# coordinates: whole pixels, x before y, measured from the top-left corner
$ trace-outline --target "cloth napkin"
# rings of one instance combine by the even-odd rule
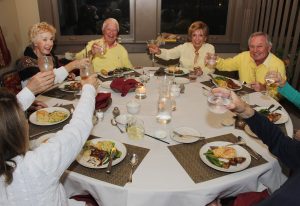
[[[95,109],[99,110],[97,109],[102,109],[106,107],[108,105],[109,101],[108,101],[111,97],[111,93],[98,93],[96,97],[95,108]]]
[[[112,82],[110,86],[111,88],[112,89],[116,91],[121,93],[121,96],[126,96],[128,92],[132,89],[136,88],[136,86],[138,82],[136,80],[132,79],[126,79],[126,80],[123,78],[115,78]]]

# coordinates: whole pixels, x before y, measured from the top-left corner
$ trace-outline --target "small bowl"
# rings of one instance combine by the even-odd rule
[[[139,113],[141,105],[140,104],[140,103],[134,100],[130,100],[132,101],[127,102],[126,106],[127,108],[127,112],[130,114],[135,114]]]

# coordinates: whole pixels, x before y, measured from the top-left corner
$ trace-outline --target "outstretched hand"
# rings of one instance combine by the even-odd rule
[[[48,89],[55,84],[54,83],[55,76],[53,71],[48,71],[44,72],[40,72],[35,75],[29,80],[27,85],[25,86],[35,94],[41,93],[42,92]]]

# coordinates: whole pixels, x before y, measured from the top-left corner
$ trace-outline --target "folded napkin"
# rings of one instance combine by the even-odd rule
[[[123,78],[115,78],[112,82],[110,86],[111,88],[112,89],[116,91],[121,93],[121,96],[126,96],[128,92],[132,89],[135,89],[138,82],[136,80],[132,79],[126,79],[126,80]]]
[[[98,93],[96,97],[95,109],[102,109],[106,107],[109,103],[109,99],[111,98],[111,93]]]

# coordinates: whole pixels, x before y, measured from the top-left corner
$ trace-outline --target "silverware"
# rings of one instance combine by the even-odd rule
[[[112,125],[117,127],[121,133],[124,133],[124,131],[119,127],[117,122],[116,121],[114,117],[113,119],[112,117],[111,122]]]
[[[281,110],[282,108],[282,106],[280,104],[277,108],[272,111],[273,112],[278,111],[276,110]]]
[[[269,111],[271,110],[269,109],[271,109],[276,105],[272,104],[266,109]]]
[[[131,169],[129,177],[128,182],[132,182],[132,178],[133,172],[134,167],[138,164],[138,155],[134,153],[133,153],[131,157],[130,156],[130,161]]]
[[[173,133],[181,138],[189,137],[198,138],[199,140],[203,140],[206,138],[202,136],[193,135],[190,135],[186,134],[188,135],[181,134],[175,131],[173,131]]]
[[[112,166],[112,162],[114,157],[116,153],[116,149],[114,146],[111,150],[110,157],[109,156],[110,160],[109,158],[109,163],[107,167],[106,173],[109,174],[111,173]]]
[[[158,138],[145,133],[144,135],[145,135],[152,138],[165,143],[167,144],[171,144],[168,142]]]
[[[242,145],[244,146],[251,151],[250,154],[253,158],[257,160],[261,158],[261,155],[254,150],[246,144],[246,143],[240,135],[239,137],[238,135],[238,141],[243,142],[241,141],[245,142],[245,144]],[[252,153],[254,154],[251,154]]]

